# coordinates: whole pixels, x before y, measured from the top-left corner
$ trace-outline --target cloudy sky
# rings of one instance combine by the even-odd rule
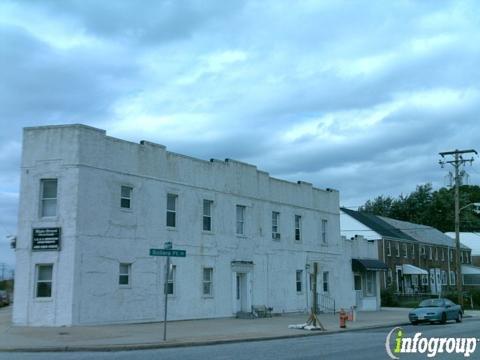
[[[146,139],[166,145],[170,150],[202,158],[232,158],[255,164],[279,178],[309,181],[322,188],[328,187],[340,189],[342,206],[357,206],[378,195],[396,195],[413,191],[416,185],[431,182],[436,187],[444,185],[446,170],[438,166],[438,151],[478,147],[480,130],[480,4],[476,1],[222,1],[124,1],[68,0],[16,1],[2,0],[0,7],[0,262],[14,263],[13,254],[9,249],[4,235],[15,233],[16,224],[22,127],[47,124],[82,123],[106,129],[109,135],[135,141]],[[478,184],[480,179],[480,160],[470,170],[470,183]]]

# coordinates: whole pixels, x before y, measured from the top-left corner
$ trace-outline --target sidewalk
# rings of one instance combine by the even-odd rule
[[[338,329],[338,315],[326,314],[318,315],[327,332],[288,329],[288,325],[304,323],[308,314],[291,314],[263,319],[240,319],[228,318],[201,320],[173,321],[168,323],[167,336],[167,341],[163,343],[163,323],[130,324],[126,325],[85,326],[56,328],[48,327],[35,328],[27,327],[15,327],[11,325],[11,308],[2,308],[0,312],[0,351],[80,351],[121,350],[200,345],[240,341],[265,340],[269,339],[326,334],[345,331],[379,327],[391,327],[407,323],[409,309],[387,308],[377,312],[358,312],[356,322],[347,322],[347,330]]]

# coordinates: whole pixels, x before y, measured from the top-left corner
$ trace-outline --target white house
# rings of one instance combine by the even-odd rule
[[[13,320],[16,325],[51,326],[159,321],[163,320],[165,257],[150,256],[150,249],[163,249],[165,242],[171,242],[174,249],[186,250],[186,257],[172,257],[171,275],[166,286],[169,296],[169,320],[234,316],[238,312],[249,312],[252,305],[265,305],[280,313],[308,310],[311,305],[311,264],[318,263],[318,290],[323,296],[335,299],[337,307],[350,307],[355,301],[350,260],[343,252],[345,247],[340,236],[338,191],[320,190],[305,182],[293,183],[273,178],[251,165],[228,159],[205,161],[167,151],[164,146],[145,141],[138,144],[106,136],[105,131],[82,125],[65,125],[24,128]]]

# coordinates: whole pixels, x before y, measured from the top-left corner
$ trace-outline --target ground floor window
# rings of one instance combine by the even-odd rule
[[[203,295],[206,296],[213,296],[213,268],[203,268]]]
[[[448,285],[447,272],[444,270],[441,271],[442,281],[442,285]]]
[[[376,294],[376,273],[373,271],[367,271],[365,274],[365,295],[368,296],[375,296]]]
[[[456,275],[454,271],[450,271],[450,285],[455,285],[456,283],[456,278],[455,274]]]
[[[167,294],[170,295],[174,295],[175,293],[175,285],[176,271],[176,267],[175,265],[171,265],[170,270],[168,275],[167,288]]]
[[[386,280],[387,286],[391,286],[392,285],[393,277],[393,273],[391,269],[389,269],[387,273],[387,278]]]
[[[329,291],[329,272],[323,272],[323,292],[328,293]]]
[[[355,274],[354,277],[354,290],[358,291],[362,290],[362,279],[360,274]]]
[[[297,293],[301,293],[303,290],[303,270],[297,270],[296,273],[296,291]]]
[[[36,287],[35,296],[38,298],[48,298],[52,296],[52,292],[53,270],[53,264],[42,264],[36,266]]]

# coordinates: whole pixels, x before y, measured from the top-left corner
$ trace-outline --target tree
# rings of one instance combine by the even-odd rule
[[[368,200],[364,205],[360,207],[359,211],[367,212],[400,220],[431,226],[443,232],[454,231],[454,204],[453,189],[443,188],[433,191],[431,183],[417,186],[415,191],[405,196],[402,194],[397,198],[393,198],[389,196],[379,196],[372,200]],[[480,231],[480,216],[474,211],[474,207],[467,207],[462,210],[460,215],[461,223],[461,231],[468,232]],[[460,189],[460,207],[473,203],[480,202],[480,186],[463,185]]]

